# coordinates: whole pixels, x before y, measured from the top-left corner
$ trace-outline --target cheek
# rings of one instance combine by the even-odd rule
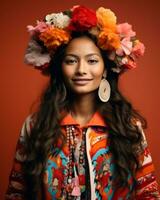
[[[104,65],[102,65],[95,68],[92,68],[91,72],[94,78],[99,79],[101,79],[103,75],[104,69]]]
[[[74,72],[74,68],[70,66],[62,65],[62,72],[63,76],[67,78],[71,78],[73,76]]]

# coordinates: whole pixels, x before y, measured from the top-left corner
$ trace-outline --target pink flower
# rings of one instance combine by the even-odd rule
[[[130,55],[130,54],[132,51],[132,41],[131,43],[130,38],[124,38],[121,42],[121,47],[116,50],[116,54],[119,56],[123,56],[125,54],[126,55]]]
[[[80,5],[74,5],[70,10],[73,12],[75,8],[82,6]]]
[[[130,37],[128,38],[133,37],[137,34],[132,30],[132,26],[130,24],[126,23],[121,23],[123,24],[118,24],[117,27],[117,32],[121,35],[122,39],[124,37]]]
[[[29,32],[31,36],[35,35],[35,34],[44,32],[48,27],[48,26],[45,22],[41,21],[37,21],[37,25],[35,27],[30,25],[27,26],[28,32]]]
[[[129,59],[127,64],[124,65],[124,67],[128,69],[132,69],[136,68],[136,62],[135,62],[131,59]]]
[[[114,60],[116,56],[116,55],[115,51],[111,51],[108,55],[108,56],[110,60]]]
[[[134,56],[138,58],[138,57],[143,56],[145,49],[145,47],[143,43],[139,42],[133,47],[132,52],[134,55]]]

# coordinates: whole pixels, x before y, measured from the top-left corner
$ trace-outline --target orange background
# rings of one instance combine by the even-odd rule
[[[28,114],[29,114],[32,103],[39,97],[45,85],[47,78],[42,76],[39,72],[27,66],[23,62],[24,53],[29,37],[28,33],[26,31],[26,25],[31,24],[35,24],[36,19],[41,19],[48,13],[64,10],[78,4],[82,4],[96,9],[98,7],[102,6],[110,8],[116,13],[119,23],[127,21],[133,25],[133,29],[136,30],[139,39],[144,42],[146,49],[145,57],[141,58],[136,69],[125,74],[121,77],[120,86],[124,95],[126,95],[133,104],[146,118],[149,126],[146,132],[148,142],[152,155],[153,161],[155,165],[158,182],[160,182],[160,162],[159,155],[160,151],[159,134],[160,136],[159,125],[160,114],[159,110],[160,96],[159,90],[160,82],[159,73],[160,75],[159,56],[160,33],[159,24],[160,13],[159,15],[160,5],[159,0],[145,1],[147,0],[92,0],[70,1],[64,1],[60,0],[56,1],[52,0],[30,0],[24,1],[20,0],[8,1],[3,0],[0,5],[1,9],[1,35],[0,39],[1,53],[1,75],[0,82],[1,91],[0,106],[1,110],[0,123],[1,127],[0,154],[1,158],[0,165],[0,199],[4,199],[4,193],[8,183],[8,178],[11,168],[17,139],[23,122]]]

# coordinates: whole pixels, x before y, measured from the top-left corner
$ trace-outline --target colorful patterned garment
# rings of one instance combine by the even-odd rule
[[[136,197],[131,197],[129,189],[121,188],[116,192],[113,185],[115,165],[109,148],[107,136],[108,137],[107,127],[99,113],[97,111],[88,124],[82,127],[74,120],[69,113],[61,122],[62,130],[66,135],[66,127],[72,127],[76,135],[77,144],[74,152],[75,166],[73,166],[73,170],[76,175],[75,178],[75,192],[76,194],[77,180],[80,188],[80,196],[71,196],[73,200],[87,199],[96,200],[127,200],[131,199],[142,200],[149,200],[160,199],[157,182],[155,181],[154,170],[151,157],[143,131],[139,123],[137,121],[137,125],[141,130],[145,140],[143,142],[144,152],[138,157],[142,163],[142,167],[137,171],[137,175]],[[44,180],[46,200],[63,199],[68,199],[66,192],[67,188],[66,176],[67,172],[67,165],[69,161],[69,152],[68,147],[66,144],[56,157],[51,154],[48,158],[48,160],[44,174]],[[6,200],[20,200],[25,199],[24,195],[25,185],[23,174],[21,170],[21,165],[25,158],[22,154],[24,139],[24,131],[26,127],[29,134],[32,123],[30,115],[26,120],[21,131],[21,135],[17,146],[15,158],[9,181],[8,189],[6,195]],[[82,139],[82,134],[85,130],[86,162],[88,164],[85,164],[79,168],[79,150]],[[131,177],[127,176],[130,183],[130,189],[132,189],[133,185]]]

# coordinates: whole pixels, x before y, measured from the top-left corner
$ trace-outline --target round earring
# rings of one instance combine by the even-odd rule
[[[105,77],[106,77],[106,72],[105,70],[105,75],[103,75],[103,77],[100,83],[100,85],[98,91],[98,95],[101,101],[103,102],[107,102],[109,100],[111,91],[110,85],[108,81],[107,81]]]

